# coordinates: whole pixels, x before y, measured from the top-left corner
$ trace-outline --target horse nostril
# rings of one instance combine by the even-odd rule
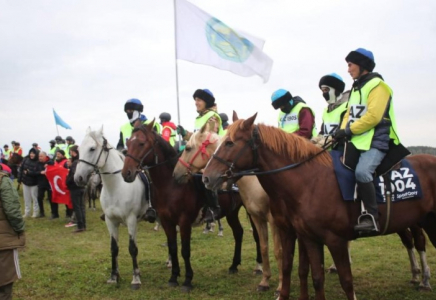
[[[131,171],[129,169],[127,172],[127,176],[130,177],[131,175]]]
[[[205,183],[205,184],[209,183],[209,178],[207,176],[203,176],[203,183]]]
[[[79,176],[79,182],[83,182],[83,177],[81,176]]]

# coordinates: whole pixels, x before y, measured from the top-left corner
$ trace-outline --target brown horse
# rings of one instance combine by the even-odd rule
[[[341,285],[348,299],[356,299],[347,248],[347,241],[360,237],[353,229],[361,210],[358,202],[344,202],[335,176],[330,155],[326,152],[320,153],[320,149],[299,136],[287,134],[278,128],[261,124],[254,126],[255,115],[246,120],[239,120],[228,127],[228,136],[214,154],[214,158],[207,165],[203,175],[203,180],[208,188],[217,189],[226,178],[234,176],[235,170],[245,170],[257,167],[262,173],[257,175],[262,186],[270,197],[271,210],[282,238],[283,258],[283,285],[279,299],[288,299],[289,295],[290,272],[292,267],[292,256],[294,252],[296,233],[303,248],[300,254],[307,255],[310,262],[316,299],[325,299],[323,260],[323,244],[327,245],[338,270]],[[407,158],[420,178],[424,199],[398,202],[392,205],[390,220],[386,233],[389,234],[401,231],[420,223],[428,235],[431,242],[436,248],[436,157],[428,155],[417,155]],[[387,218],[385,205],[379,205],[380,223],[383,229]],[[307,282],[302,282],[300,299],[308,299],[308,294],[304,287]],[[277,169],[295,164],[294,168],[288,167],[278,173]]]
[[[237,182],[242,201],[247,211],[250,215],[256,229],[259,234],[260,246],[262,257],[263,266],[262,271],[262,279],[258,286],[258,291],[265,291],[269,289],[269,280],[271,276],[271,270],[269,261],[268,228],[269,221],[274,243],[275,255],[278,263],[279,275],[279,285],[276,291],[280,292],[281,286],[281,246],[278,234],[274,225],[273,219],[271,214],[268,196],[255,176],[250,177],[244,176]],[[206,123],[201,129],[193,134],[187,143],[184,151],[179,159],[179,161],[175,167],[173,175],[179,183],[186,183],[192,176],[192,174],[198,173],[201,169],[205,167],[211,156],[218,146],[220,137],[211,127],[210,123]]]
[[[185,280],[182,287],[182,291],[190,291],[192,287],[193,272],[190,260],[190,243],[192,226],[200,223],[203,217],[202,210],[204,206],[205,194],[192,182],[185,184],[177,184],[172,175],[178,155],[172,146],[152,130],[154,121],[145,126],[137,121],[131,137],[127,142],[128,150],[122,171],[122,175],[127,182],[133,181],[141,167],[147,166],[152,182],[152,192],[151,203],[156,210],[162,226],[167,236],[168,247],[172,262],[172,269],[169,286],[178,286],[177,276],[181,276],[177,253],[177,236],[176,225],[180,228],[182,256],[185,262]],[[242,205],[239,194],[234,193],[220,193],[219,198],[221,209],[221,217],[225,216],[233,232],[235,243],[233,262],[229,269],[229,274],[238,272],[237,266],[241,263],[241,251],[243,230],[238,217],[238,213]]]

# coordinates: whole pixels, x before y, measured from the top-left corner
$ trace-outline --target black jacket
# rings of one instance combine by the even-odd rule
[[[34,159],[30,159],[30,155],[26,156],[23,161],[20,167],[20,174],[18,180],[20,182],[28,186],[36,186],[38,183],[37,175],[36,175],[38,163],[38,158],[39,152],[33,148],[29,150],[29,154],[33,152],[35,155]],[[28,171],[26,175],[24,171]]]
[[[70,169],[66,179],[66,183],[67,187],[69,190],[73,190],[84,189],[84,187],[79,186],[75,183],[74,178],[75,173],[77,165],[79,162],[79,156],[75,156],[77,157],[72,157],[72,164],[70,167]]]
[[[46,162],[42,163],[38,161],[37,167],[35,171],[30,172],[30,173],[32,176],[36,176],[37,180],[37,183],[38,187],[45,188],[50,188],[50,185],[48,180],[45,174],[41,174],[41,172],[45,170],[45,165],[48,164],[49,160]]]

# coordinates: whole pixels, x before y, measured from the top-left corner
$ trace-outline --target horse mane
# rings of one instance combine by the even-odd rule
[[[168,159],[177,156],[176,150],[175,150],[173,146],[172,146],[166,141],[158,134],[154,131],[150,133],[154,134],[156,139],[160,146],[164,156]],[[148,133],[150,131],[148,130],[143,130],[146,128],[143,124],[139,127],[134,127],[132,134],[135,132],[140,130],[144,132],[144,133]],[[175,161],[174,164],[176,163]]]
[[[266,125],[261,123],[257,124],[261,143],[270,150],[279,155],[283,155],[288,157],[295,162],[300,162],[313,156],[320,152],[322,150],[313,144],[305,138],[299,136],[295,134],[290,134],[277,127]],[[233,142],[237,132],[244,129],[244,120],[237,120],[227,128],[227,133]],[[319,163],[326,166],[332,166],[332,158],[326,150],[325,152],[318,155],[311,160],[311,161]],[[254,128],[254,124],[251,129],[252,131]]]

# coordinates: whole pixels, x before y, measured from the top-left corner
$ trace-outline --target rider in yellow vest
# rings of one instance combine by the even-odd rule
[[[123,150],[125,147],[127,141],[131,136],[134,127],[133,125],[138,119],[142,121],[144,125],[152,122],[143,114],[140,113],[143,112],[143,106],[140,100],[134,98],[126,101],[124,108],[124,110],[129,120],[130,121],[121,126],[120,131],[120,137],[119,141],[117,145],[117,150]],[[154,121],[154,129],[157,133],[161,134],[160,124]]]
[[[169,142],[171,146],[175,147],[176,135],[176,131],[177,127],[176,126],[173,122],[169,122],[171,121],[171,116],[168,112],[164,112],[159,115],[160,123],[162,128],[162,132],[161,134],[162,138]]]
[[[74,140],[71,136],[67,136],[65,140],[66,140],[66,144],[65,151],[66,155],[65,155],[69,160],[70,156],[70,148],[74,146]]]
[[[304,100],[298,96],[293,97],[289,91],[280,88],[271,95],[272,105],[276,110],[280,108],[281,111],[278,118],[278,127],[289,133],[293,133],[306,138],[310,140],[313,137],[317,135],[315,123],[315,115],[311,108],[307,106]]]
[[[347,103],[350,91],[343,93],[345,88],[345,84],[341,77],[335,73],[331,73],[322,77],[319,83],[319,87],[325,100],[327,101],[328,105],[324,110],[322,118],[323,122],[318,136],[314,137],[311,141],[321,147],[325,145],[339,128],[347,108]]]
[[[65,153],[67,145],[65,143],[61,136],[56,136],[55,138],[57,150],[55,151],[62,150],[63,150]],[[64,156],[66,156],[65,154]]]
[[[49,142],[50,146],[50,150],[48,151],[48,155],[50,159],[55,159],[56,157],[56,152],[58,148],[56,146],[56,141],[54,140],[50,140]]]
[[[195,125],[194,132],[201,129],[206,123],[213,123],[215,130],[221,137],[223,134],[222,122],[219,115],[216,111],[216,105],[213,93],[207,89],[197,89],[193,95],[198,115],[195,121]],[[207,208],[204,222],[213,222],[220,214],[220,207],[218,201],[218,195],[216,191],[212,191],[204,188],[204,184],[201,182],[196,182],[200,188],[205,190],[208,210]],[[186,131],[180,124],[177,128],[177,132],[182,135],[185,140],[189,140],[193,132]]]
[[[2,162],[5,164],[7,164],[10,157],[11,151],[11,150],[7,144],[5,144],[3,148],[4,148],[3,153]]]
[[[382,161],[389,149],[390,139],[395,145],[399,144],[396,128],[395,116],[393,111],[392,90],[384,81],[380,74],[372,72],[375,66],[374,56],[372,52],[362,48],[358,49],[347,54],[348,71],[354,81],[349,100],[348,108],[341,125],[341,129],[336,132],[335,140],[348,138],[355,147],[360,151],[360,155],[355,172],[359,195],[365,205],[368,214],[361,218],[359,224],[355,226],[355,230],[364,232],[379,231],[378,212],[375,187],[373,183],[373,174]]]

